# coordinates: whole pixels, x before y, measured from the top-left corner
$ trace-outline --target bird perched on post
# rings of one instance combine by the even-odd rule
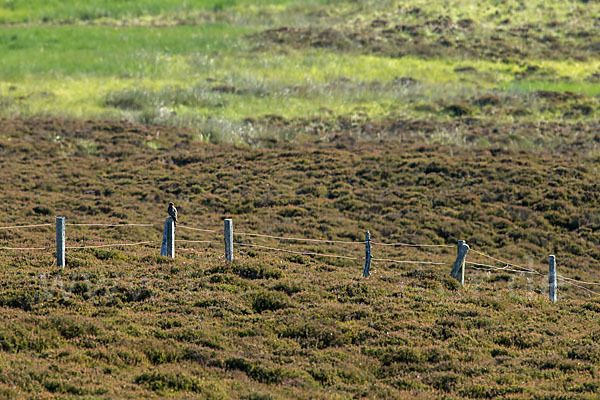
[[[178,219],[177,210],[174,205],[174,203],[170,202],[167,210],[170,217],[172,217],[175,226],[177,225]]]

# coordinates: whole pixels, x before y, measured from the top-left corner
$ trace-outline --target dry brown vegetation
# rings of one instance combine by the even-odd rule
[[[600,281],[599,153],[600,65],[598,61],[600,8],[598,1],[486,1],[207,0],[202,2],[89,0],[0,2],[0,351],[0,398],[86,398],[327,399],[424,398],[597,399],[600,395],[600,287],[591,283]],[[67,226],[67,247],[97,247],[67,250],[66,269],[56,268],[54,217],[65,216],[68,223],[153,224],[149,226]],[[158,256],[162,226],[170,200],[179,208],[175,260]],[[464,287],[448,275],[461,238],[472,247]],[[548,301],[547,255],[556,254],[560,279],[557,304]],[[223,219],[232,217],[236,234],[234,263],[224,262]],[[369,279],[362,278],[365,230],[372,233],[374,260]],[[332,240],[337,243],[282,240],[243,233]],[[480,264],[505,265],[484,254],[519,265],[490,271]],[[382,246],[397,242],[431,244],[443,247]],[[96,246],[146,242],[135,246],[101,247]],[[44,226],[10,229],[4,227],[27,224]]]
[[[391,9],[363,18],[359,15],[353,20],[330,27],[320,26],[298,27],[279,27],[261,32],[257,37],[271,42],[299,47],[307,46],[342,51],[356,51],[396,57],[415,55],[422,57],[463,57],[468,59],[515,60],[555,59],[560,60],[568,59],[585,60],[594,57],[600,47],[600,43],[596,39],[599,33],[594,14],[584,7],[573,7],[566,20],[562,18],[554,19],[548,18],[540,20],[531,15],[523,20],[515,8],[502,4],[506,9],[485,15],[479,15],[477,20],[451,14],[465,10],[456,4],[446,3],[446,7],[456,6],[458,10],[446,9],[438,5],[436,9],[428,5],[419,6],[401,4]],[[526,12],[528,5],[521,3],[520,12]],[[549,4],[548,11],[557,6]],[[530,9],[533,14],[541,11]]]
[[[54,230],[47,228],[0,231],[0,246],[49,246],[50,250],[29,252],[3,251],[1,262],[0,389],[5,397],[85,397],[90,398],[192,396],[208,398],[434,398],[596,398],[600,390],[598,383],[600,303],[578,288],[561,286],[557,306],[547,302],[545,277],[468,270],[464,289],[448,276],[450,266],[374,263],[372,278],[360,279],[364,246],[287,243],[258,238],[236,237],[237,241],[295,250],[324,252],[359,257],[357,261],[310,257],[237,247],[235,263],[225,264],[221,233],[223,217],[233,217],[235,231],[361,242],[368,228],[376,241],[451,244],[462,238],[476,249],[545,272],[548,253],[556,254],[560,273],[576,279],[597,280],[600,237],[597,158],[488,148],[381,141],[341,130],[324,141],[295,144],[267,143],[271,148],[205,144],[193,140],[193,134],[162,126],[143,126],[101,121],[1,120],[0,147],[3,178],[0,212],[1,225],[53,222],[56,215],[65,215],[68,222],[157,222],[157,228],[67,228],[68,246],[158,240],[168,201],[176,202],[182,225],[218,230],[216,234],[178,230],[178,239],[212,239],[213,244],[179,243],[175,261],[159,257],[158,245],[69,251],[65,271],[56,269],[53,258]],[[430,251],[374,246],[375,256],[452,263],[455,249]],[[469,260],[488,262],[470,253]]]

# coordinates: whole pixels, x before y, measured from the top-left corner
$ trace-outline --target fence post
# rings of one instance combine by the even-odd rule
[[[175,231],[174,222],[172,217],[168,217],[165,221],[163,232],[163,237],[161,247],[161,256],[165,256],[175,258]]]
[[[557,302],[557,284],[556,263],[555,256],[550,254],[549,259],[549,273],[548,277],[549,281],[549,300],[553,302]]]
[[[464,284],[464,279],[465,261],[469,248],[469,247],[464,240],[459,240],[457,246],[458,248],[457,257],[453,265],[450,275],[460,282],[462,286]]]
[[[175,230],[174,221],[172,217],[168,217],[170,218],[167,218],[167,257],[173,258],[174,260],[175,256]]]
[[[57,251],[56,255],[57,259],[57,266],[64,269],[65,265],[65,217],[56,217],[56,246]]]
[[[233,262],[233,230],[232,219],[224,219],[224,232],[225,248],[226,262]]]
[[[365,264],[363,270],[363,277],[366,277],[365,278],[370,276],[370,268],[372,256],[371,251],[370,237],[370,233],[367,229],[365,236],[365,250],[366,248],[365,257]]]

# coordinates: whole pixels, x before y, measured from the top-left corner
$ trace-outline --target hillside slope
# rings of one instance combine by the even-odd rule
[[[456,248],[419,248],[372,246],[376,258],[446,263],[440,266],[374,261],[372,277],[361,279],[364,244],[287,242],[262,237],[236,236],[236,242],[297,251],[345,255],[356,260],[301,255],[236,245],[235,263],[224,263],[222,218],[233,217],[235,232],[361,242],[367,229],[379,243],[407,242],[455,246],[457,239],[465,239],[474,249],[545,274],[548,254],[556,254],[560,274],[576,279],[599,280],[598,159],[490,149],[380,142],[357,142],[349,135],[339,135],[326,144],[278,145],[268,149],[194,142],[194,134],[165,127],[90,121],[4,119],[0,125],[3,182],[0,205],[0,226],[53,223],[55,215],[66,215],[68,223],[157,223],[157,227],[67,227],[68,247],[160,240],[167,202],[174,201],[181,213],[177,239],[212,241],[208,243],[178,242],[176,260],[160,258],[158,244],[116,248],[69,249],[66,269],[57,271],[53,257],[54,233],[52,226],[0,231],[0,247],[49,247],[32,252],[3,250],[0,331],[0,389],[5,397],[90,398],[189,396],[260,399],[277,398],[596,398],[600,390],[598,383],[600,302],[585,291],[560,283],[558,304],[548,303],[546,276],[467,269],[465,288],[448,276]],[[470,252],[467,260],[489,264],[494,262]],[[189,230],[184,227],[207,229],[215,233]]]

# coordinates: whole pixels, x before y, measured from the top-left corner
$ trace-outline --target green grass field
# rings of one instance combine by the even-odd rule
[[[6,24],[0,32],[0,113],[6,116],[51,116],[122,120],[144,123],[159,123],[196,129],[198,134],[213,140],[244,141],[238,132],[221,132],[211,135],[201,129],[218,119],[223,127],[239,125],[250,118],[267,137],[278,136],[262,125],[265,116],[276,115],[288,120],[365,116],[374,121],[390,118],[444,121],[465,115],[483,120],[510,122],[594,121],[597,116],[600,62],[589,39],[594,35],[593,21],[599,10],[595,3],[572,3],[543,5],[505,3],[491,8],[482,4],[444,3],[444,7],[416,1],[399,5],[386,1],[361,3],[331,2],[189,2],[179,5],[174,2],[130,2],[40,3],[39,8],[17,1],[2,5],[0,17]],[[535,94],[541,91],[574,92],[578,97],[541,99]],[[267,30],[284,26],[284,31]]]
[[[95,0],[83,2],[74,0],[62,1],[20,1],[6,0],[0,9],[0,22],[6,24],[29,23],[68,23],[130,20],[136,18],[181,16],[189,14],[215,13],[224,12],[236,14],[244,14],[267,10],[280,10],[290,6],[294,6],[303,8],[321,4],[335,4],[337,1],[327,0],[296,1],[292,0],[261,0],[257,1],[241,0],[196,0],[183,2],[171,0],[166,1],[146,0],[132,2],[128,1],[108,0]]]

